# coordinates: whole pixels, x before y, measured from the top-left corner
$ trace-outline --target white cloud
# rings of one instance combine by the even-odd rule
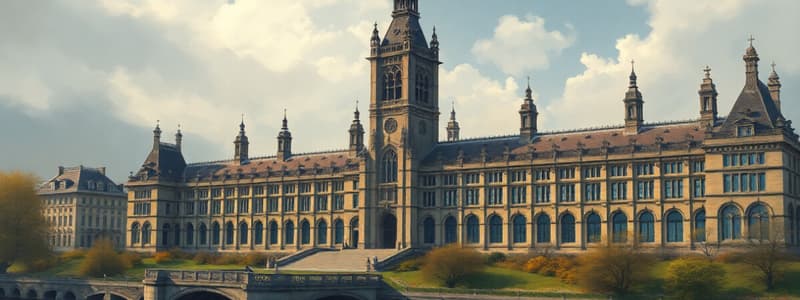
[[[644,115],[646,121],[698,118],[697,93],[702,76],[702,68],[709,64],[719,93],[720,114],[727,114],[743,85],[744,77],[744,65],[741,59],[745,49],[747,35],[753,33],[757,39],[755,45],[762,59],[761,76],[765,81],[769,70],[765,63],[774,60],[779,62],[782,72],[795,73],[800,69],[795,50],[800,48],[800,37],[785,34],[780,28],[800,28],[796,12],[800,10],[800,1],[737,1],[713,2],[652,0],[630,2],[635,5],[644,4],[651,15],[648,23],[652,29],[645,37],[629,34],[616,41],[617,57],[607,58],[591,53],[582,53],[580,60],[585,69],[582,73],[567,79],[562,97],[545,108],[545,114],[554,116],[548,127],[563,128],[583,127],[606,124],[621,124],[623,120],[622,101],[627,85],[631,58],[636,60],[636,71],[645,102]],[[783,113],[797,117],[797,109]]]
[[[545,20],[537,16],[527,16],[524,20],[512,15],[501,16],[491,39],[478,40],[472,48],[472,52],[481,63],[490,63],[496,65],[505,73],[519,75],[526,71],[545,69],[549,67],[550,58],[558,55],[573,44],[575,39],[574,33],[565,34],[557,30],[549,31],[545,28]]]

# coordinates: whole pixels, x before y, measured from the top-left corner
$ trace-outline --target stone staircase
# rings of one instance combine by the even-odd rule
[[[288,264],[279,268],[282,270],[304,271],[339,272],[365,272],[367,269],[367,258],[373,259],[373,257],[377,257],[380,262],[398,252],[398,250],[392,249],[347,249],[335,251],[326,251],[318,252]]]

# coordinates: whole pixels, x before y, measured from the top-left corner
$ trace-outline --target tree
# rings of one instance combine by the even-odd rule
[[[80,266],[79,272],[81,275],[94,277],[111,276],[120,274],[125,271],[126,267],[129,263],[121,254],[117,253],[111,240],[106,238],[97,239],[87,254],[85,259]]]
[[[695,257],[685,257],[673,261],[668,265],[665,281],[666,286],[674,298],[679,299],[709,299],[713,298],[721,286],[724,278],[725,271],[721,266],[706,259]]]
[[[702,242],[696,242],[695,244],[698,250],[710,261],[714,261],[714,260],[719,252],[721,246],[719,241],[715,242],[708,242],[710,235],[703,229],[698,229],[695,233],[695,240],[701,240],[702,237]]]
[[[485,261],[481,255],[476,251],[471,249],[464,249],[457,245],[450,245],[444,247],[435,249],[429,252],[424,258],[424,263],[422,269],[423,275],[429,279],[439,282],[449,288],[452,288],[463,281],[467,276],[478,273],[483,270]]]
[[[598,292],[623,294],[627,293],[633,284],[639,282],[646,281],[649,276],[649,272],[652,265],[652,256],[642,252],[637,248],[626,245],[607,244],[600,247],[591,249],[585,254],[578,258],[578,266],[575,274],[578,284],[591,291]]]
[[[786,246],[784,238],[783,224],[775,224],[762,234],[755,234],[755,232],[762,233],[762,229],[757,226],[752,226],[748,229],[751,235],[747,245],[746,250],[741,256],[742,263],[749,265],[759,271],[762,278],[766,286],[767,290],[772,290],[777,280],[783,275],[785,266],[784,261],[788,260],[790,255],[786,250]]]
[[[41,201],[35,192],[35,186],[36,180],[33,176],[19,172],[0,172],[0,274],[6,273],[8,267],[17,262],[29,264],[35,261],[49,256],[49,247],[46,240],[47,232],[47,225],[42,213]]]

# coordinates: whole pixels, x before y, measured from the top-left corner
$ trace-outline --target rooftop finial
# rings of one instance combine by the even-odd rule
[[[360,113],[358,107],[359,102],[360,101],[356,100],[356,104],[354,114],[354,118],[355,120],[359,120],[360,116]]]
[[[630,63],[631,63],[631,73],[629,77],[629,88],[636,88],[637,86],[637,77],[635,73],[635,61],[632,59]]]
[[[179,122],[177,126],[178,133],[182,132],[181,131],[181,125]]]
[[[775,72],[776,63],[774,61],[771,63],[772,71]]]
[[[705,75],[706,80],[707,79],[710,79],[710,73],[712,69],[707,65],[706,66],[703,70]]]
[[[527,76],[527,87],[525,91],[526,93],[526,100],[531,100],[532,98],[532,90],[530,84],[530,76]]]
[[[286,111],[286,107],[284,110],[284,117],[282,121],[282,130],[288,130],[287,109]]]
[[[632,59],[630,62],[631,66],[631,72],[634,73],[635,73],[635,60]]]
[[[753,46],[753,42],[755,39],[751,33],[748,39],[750,48],[751,47]]]

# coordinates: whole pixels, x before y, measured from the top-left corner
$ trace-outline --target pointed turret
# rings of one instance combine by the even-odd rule
[[[175,136],[175,140],[176,148],[180,153],[182,146],[182,138],[183,136],[181,132],[181,128],[180,124],[178,124],[178,128],[176,133]]]
[[[449,121],[446,129],[447,131],[447,141],[457,141],[459,140],[460,130],[459,124],[456,119],[456,114],[454,105],[454,101],[453,103]]]
[[[637,76],[634,67],[634,61],[631,61],[631,73],[629,77],[629,86],[624,98],[623,101],[625,105],[625,134],[628,135],[638,134],[643,124],[643,101],[641,92],[639,90],[637,83]]]
[[[521,124],[520,131],[520,140],[525,143],[529,143],[536,134],[537,132],[538,113],[537,108],[532,97],[532,90],[530,86],[530,79],[528,79],[528,85],[525,91],[525,97],[519,111]]]
[[[436,28],[434,25],[433,30],[430,44],[430,48],[434,55],[438,58],[439,52],[439,45],[438,36],[436,32]]]
[[[775,69],[776,64],[774,62],[771,64],[772,70],[768,79],[768,88],[770,92],[771,97],[775,105],[779,112],[781,111],[781,107],[780,92],[781,86],[780,79]]]
[[[363,149],[364,145],[364,134],[365,132],[363,126],[360,122],[360,113],[358,109],[358,102],[356,102],[356,108],[354,112],[354,118],[350,127],[349,132],[350,139],[349,146],[349,150],[352,155],[356,155]]]
[[[379,34],[379,31],[377,27],[377,22],[374,22],[374,27],[370,41],[371,53],[372,56],[376,56],[380,53],[380,49],[381,41]]]
[[[705,75],[702,81],[702,83],[698,92],[700,103],[700,110],[701,120],[707,125],[713,127],[717,118],[718,113],[717,106],[717,91],[710,74],[711,68],[707,66],[703,71]]]
[[[427,41],[422,31],[419,21],[420,15],[418,5],[418,0],[394,0],[394,9],[392,13],[393,19],[382,42],[382,46],[393,44],[403,44],[405,49],[409,49],[412,47],[422,47],[427,48]]]
[[[278,159],[283,160],[288,160],[291,156],[291,145],[292,137],[290,132],[288,128],[288,122],[286,114],[286,110],[284,110],[284,117],[282,121],[282,127],[277,139],[278,139],[278,150],[277,155]]]
[[[245,125],[242,117],[242,120],[239,126],[240,130],[239,133],[235,139],[234,143],[235,147],[235,154],[234,159],[238,161],[241,164],[246,164],[249,160],[248,149],[249,151],[249,142],[245,132]]]
[[[160,120],[157,120],[157,124],[154,130],[153,131],[153,148],[156,149],[160,144],[160,139],[162,131],[161,132],[160,125]]]

